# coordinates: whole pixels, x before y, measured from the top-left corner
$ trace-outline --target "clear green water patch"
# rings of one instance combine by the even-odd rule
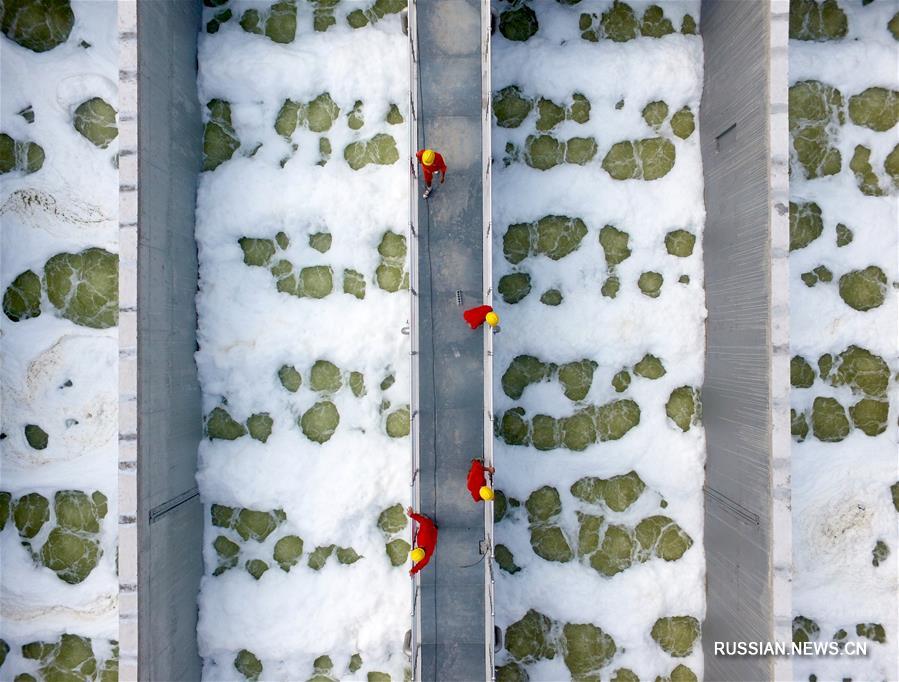
[[[630,5],[619,0],[615,0],[609,9],[600,14],[587,12],[580,14],[578,27],[581,32],[581,38],[590,42],[596,42],[607,39],[616,42],[626,42],[640,37],[659,38],[678,32],[673,23],[665,14],[662,6],[654,4],[646,7],[641,18]],[[696,23],[692,15],[686,14],[681,23],[680,32],[686,35],[693,35],[697,33]]]
[[[346,146],[344,150],[344,158],[352,170],[360,170],[369,164],[382,165],[390,165],[399,161],[399,154],[395,140],[392,136],[385,133],[379,133],[368,139],[355,141]]]
[[[640,496],[645,489],[645,485],[636,472],[632,471],[625,474],[606,479],[595,477],[584,477],[572,484],[570,491],[574,497],[584,502],[595,505],[603,504],[614,512],[622,512],[632,505]]]
[[[27,424],[24,429],[25,438],[30,447],[36,450],[45,450],[49,443],[49,436],[40,426],[32,424]]]
[[[502,276],[498,282],[497,290],[505,303],[514,305],[518,303],[528,296],[532,289],[531,278],[530,274],[526,272],[514,272]]]
[[[494,118],[498,126],[505,128],[517,128],[536,107],[537,114],[536,129],[542,132],[550,131],[564,121],[568,120],[583,124],[590,120],[591,103],[583,93],[573,93],[569,101],[560,104],[542,96],[534,98],[525,96],[518,85],[509,85],[493,93]]]
[[[41,296],[42,290],[40,277],[30,270],[27,270],[17,276],[6,290],[3,299],[3,307],[4,313],[11,321],[15,322],[36,317],[41,314]]]
[[[252,8],[245,11],[241,16],[239,23],[242,29],[249,33],[264,35],[276,43],[287,44],[293,42],[296,36],[297,22],[297,0],[279,0],[264,8]]]
[[[233,662],[234,667],[244,678],[250,682],[257,682],[264,670],[264,666],[255,654],[248,650],[242,648],[238,653]]]
[[[258,542],[262,542],[282,523],[288,518],[281,508],[270,511],[263,511],[244,508],[235,508],[217,504],[213,504],[210,509],[210,513],[213,526],[223,528],[233,529],[244,541],[251,539]]]
[[[409,273],[407,269],[407,248],[405,236],[388,230],[383,235],[378,247],[378,253],[380,257],[380,261],[376,269],[375,278],[379,288],[392,293],[409,288]]]
[[[667,233],[665,237],[665,244],[667,252],[671,255],[683,258],[689,257],[693,252],[696,240],[696,235],[684,229],[677,229]]]
[[[410,435],[411,429],[411,415],[409,405],[404,405],[386,415],[385,429],[389,437],[394,438],[402,438]]]
[[[837,355],[825,354],[818,359],[819,376],[823,383],[835,387],[849,387],[854,395],[860,398],[846,408],[836,397],[818,396],[814,398],[810,413],[795,410],[791,410],[792,434],[800,441],[807,437],[810,425],[814,437],[825,442],[838,442],[846,438],[854,427],[869,436],[877,436],[885,431],[889,422],[889,405],[887,393],[890,376],[889,368],[884,359],[863,348],[852,345]],[[815,384],[816,378],[814,370],[809,362],[801,356],[795,356],[791,362],[791,384],[796,388],[810,388]]]
[[[649,181],[661,178],[667,174],[674,166],[676,155],[675,147],[671,141],[662,137],[633,140],[628,140],[616,143],[612,146],[603,159],[602,164],[603,169],[615,180],[639,179]]]
[[[517,264],[529,256],[544,255],[553,260],[561,259],[578,249],[587,231],[587,226],[581,218],[558,215],[548,215],[529,223],[517,223],[509,226],[503,237],[503,254],[510,263]]]
[[[831,378],[831,384],[835,386],[849,386],[855,394],[862,393],[870,397],[885,397],[890,377],[889,367],[883,358],[872,353],[866,349],[852,345],[838,355],[833,362],[834,374]]]
[[[590,101],[582,93],[573,93],[571,102],[566,104],[557,104],[551,100],[541,97],[536,101],[538,116],[535,128],[540,131],[549,131],[564,120],[570,120],[581,124],[589,122],[591,106]]]
[[[790,201],[789,208],[790,251],[798,250],[804,248],[821,235],[823,231],[823,222],[821,209],[816,202],[794,202]]]
[[[554,307],[560,305],[564,299],[562,292],[558,289],[553,288],[545,291],[540,298],[540,302],[546,305]]]
[[[49,51],[67,41],[75,22],[75,16],[69,0],[5,0],[0,6],[0,30],[9,39],[25,48],[38,53]]]
[[[839,39],[845,37],[848,31],[848,20],[846,15],[835,0],[790,0],[789,39],[820,42]]]
[[[210,34],[217,33],[221,26],[229,21],[233,18],[233,14],[230,8],[227,8],[221,11],[216,12],[210,20],[206,22],[206,32]]]
[[[45,157],[44,148],[34,142],[14,139],[6,133],[0,133],[0,174],[18,171],[28,174],[36,172],[42,168]]]
[[[393,567],[399,567],[404,565],[408,559],[411,546],[404,538],[404,534],[408,521],[405,511],[399,502],[381,511],[376,523],[385,538],[385,549],[388,560]]]
[[[307,671],[291,673],[291,679],[304,680],[308,682],[337,682],[342,679],[347,679],[347,674],[355,676],[365,665],[362,657],[358,652],[348,656],[339,657],[326,654],[317,656]],[[241,649],[235,656],[232,662],[233,667],[246,680],[250,682],[257,682],[261,679],[265,679],[265,663],[252,652],[246,649]],[[370,670],[365,673],[366,682],[391,682],[391,676],[383,671]],[[411,682],[411,669],[404,669],[404,682]],[[336,659],[340,664],[335,663]]]
[[[617,652],[616,644],[612,638],[598,627],[588,623],[584,624],[564,623],[554,620],[531,608],[520,620],[513,623],[506,629],[504,640],[506,652],[512,660],[497,670],[497,679],[518,680],[529,679],[524,666],[543,660],[553,660],[557,655],[563,660],[573,679],[584,680],[599,679],[600,670],[608,664]]]
[[[116,110],[102,98],[94,97],[83,102],[75,109],[73,123],[74,128],[84,137],[97,147],[105,149],[118,135],[118,130],[116,122]]]
[[[658,298],[661,292],[661,288],[664,281],[663,277],[660,273],[653,271],[640,273],[637,283],[639,289],[643,295],[652,298]]]
[[[220,165],[231,158],[240,145],[240,141],[233,127],[231,115],[231,107],[229,102],[219,99],[213,99],[207,103],[207,120],[205,124],[203,142],[204,160],[203,167],[204,171],[214,170]]]
[[[673,134],[682,139],[688,139],[695,130],[695,120],[693,112],[690,108],[686,106],[674,113],[670,120],[670,126]]]
[[[611,268],[619,264],[628,258],[632,254],[629,244],[630,237],[628,233],[618,229],[611,225],[606,225],[599,231],[599,241],[604,253],[605,258],[607,265]]]
[[[535,555],[546,561],[566,563],[575,559],[589,566],[603,576],[611,577],[637,564],[657,558],[667,561],[677,561],[693,545],[692,539],[673,519],[662,515],[655,515],[642,519],[635,527],[612,523],[608,514],[623,512],[636,502],[646,488],[635,471],[608,479],[588,476],[578,480],[571,487],[571,493],[581,504],[576,513],[578,524],[576,528],[566,527],[561,517],[563,506],[558,490],[550,486],[544,486],[532,492],[525,503],[531,545]],[[510,553],[506,560],[514,565]],[[503,511],[499,521],[507,514]]]
[[[806,177],[810,179],[836,174],[840,171],[842,163],[840,151],[836,147],[834,136],[837,130],[845,121],[843,95],[838,89],[815,80],[796,82],[789,90],[789,129],[796,158]]]
[[[508,40],[520,42],[526,41],[538,32],[539,26],[537,15],[531,7],[523,3],[515,7],[501,12],[499,18],[499,31]]]
[[[691,616],[673,616],[658,619],[653,626],[651,633],[652,637],[664,651],[674,657],[685,657],[692,653],[693,647],[700,634],[700,625],[698,620]]]
[[[882,540],[878,540],[874,545],[874,549],[871,550],[871,565],[875,568],[886,562],[890,555],[890,547]]]
[[[669,107],[664,101],[652,101],[646,105],[642,111],[642,116],[646,123],[650,126],[657,129],[661,127],[668,115]]]
[[[207,437],[211,439],[234,440],[248,433],[247,428],[239,422],[233,419],[228,411],[223,407],[216,407],[207,415],[205,428]]]
[[[275,259],[276,251],[275,240],[243,237],[238,241],[244,253],[243,262],[250,266],[267,267],[275,280],[277,291],[301,298],[321,299],[329,295],[334,291],[333,269],[326,265],[316,265],[297,268],[291,261],[283,258]],[[282,245],[278,244],[279,249],[288,248],[285,240]],[[311,241],[312,250],[320,251]],[[364,280],[361,286],[364,293]]]
[[[522,570],[515,562],[513,553],[505,545],[499,544],[495,548],[494,557],[496,562],[500,569],[512,575]]]
[[[316,403],[305,412],[299,419],[299,424],[302,431],[309,440],[321,444],[327,442],[332,437],[340,422],[340,414],[332,401],[324,400]]]
[[[700,423],[701,415],[701,401],[699,389],[688,386],[681,386],[672,391],[666,404],[666,415],[684,432],[688,431],[691,427]]]
[[[622,399],[599,405],[588,405],[574,412],[571,416],[559,418],[538,414],[528,421],[524,408],[515,406],[506,411],[498,421],[498,434],[508,445],[532,445],[539,450],[551,450],[559,448],[580,451],[597,442],[620,439],[629,431],[638,425],[640,420],[640,406],[631,399]]]
[[[369,25],[373,25],[388,15],[399,13],[407,8],[407,0],[375,0],[375,2],[364,9],[355,9],[348,14],[346,19],[349,26],[354,29],[359,29]]]
[[[91,248],[78,253],[61,253],[52,257],[46,262],[44,270],[44,283],[49,300],[57,309],[61,316],[79,325],[101,329],[115,326],[118,321],[118,256],[99,248]]]
[[[37,669],[31,667],[27,669],[36,673],[37,677],[28,672],[22,672],[15,676],[15,682],[35,682],[39,679],[49,682],[117,682],[119,675],[119,646],[116,640],[93,639],[65,632],[57,640],[29,642],[21,647],[21,655],[27,661],[32,661]],[[13,680],[14,669],[6,679]]]
[[[856,95],[850,96],[848,104],[848,112],[850,120],[857,125],[866,127],[877,132],[884,132],[889,130],[899,123],[899,92],[880,87],[871,87]]]
[[[385,117],[385,121],[390,125],[397,125],[402,124],[405,120],[397,104],[393,103],[389,107],[388,112]]]
[[[275,373],[278,382],[285,391],[296,394],[303,385],[323,398],[306,409],[297,421],[297,425],[307,439],[320,444],[328,441],[336,431],[340,421],[340,413],[331,398],[340,391],[350,391],[356,399],[366,394],[364,375],[360,372],[343,370],[329,360],[317,359],[308,370],[305,377],[293,364],[284,364]],[[236,440],[248,435],[264,444],[273,431],[274,421],[269,412],[263,411],[250,414],[244,421],[239,421],[232,416],[227,407],[227,402],[222,403],[207,414],[205,421],[206,436],[211,440]],[[409,405],[401,405],[391,410],[389,401],[383,400],[382,405],[385,432],[392,438],[401,438],[409,435],[411,428],[411,418]],[[394,380],[392,375],[379,386],[382,393],[390,388]]]
[[[566,140],[560,140],[551,135],[544,134],[540,135],[531,135],[526,139],[523,159],[530,167],[540,170],[546,170],[565,163],[580,165],[585,165],[595,157],[598,148],[595,139],[591,137],[573,137]]]
[[[324,92],[307,103],[286,99],[277,115],[274,126],[276,133],[289,140],[298,127],[304,127],[313,132],[320,133],[328,131],[339,116],[340,110],[331,98],[329,93]]]
[[[872,265],[860,270],[851,271],[839,277],[839,295],[848,306],[856,310],[864,312],[881,306],[884,302],[887,289],[887,278],[884,272],[878,267]]]
[[[12,520],[23,546],[37,566],[41,565],[53,571],[61,581],[71,584],[82,583],[98,564],[104,553],[100,545],[101,524],[107,513],[107,497],[97,490],[90,494],[78,490],[61,490],[54,493],[51,516],[51,502],[40,493],[34,492],[15,498],[7,492],[0,493],[0,531],[4,530],[8,519]]]
[[[669,122],[671,132],[681,139],[687,139],[695,131],[695,123],[694,116],[690,108],[685,106],[672,115]],[[642,111],[642,116],[645,122],[658,133],[662,131],[663,126],[669,115],[669,107],[666,102],[659,100],[654,100],[645,105]]]
[[[262,579],[267,572],[276,567],[285,572],[289,572],[303,560],[305,544],[300,536],[289,531],[287,514],[280,509],[266,511],[213,504],[210,509],[210,515],[213,526],[222,530],[212,543],[217,561],[211,575],[218,576],[229,570],[240,566],[257,580]],[[364,558],[353,548],[330,544],[316,547],[307,554],[306,565],[313,570],[321,570],[332,556],[339,564],[350,565]],[[264,542],[271,553],[260,557],[260,549]],[[282,533],[272,545],[265,542],[271,535]]]
[[[510,398],[519,399],[527,386],[534,383],[558,379],[567,398],[573,401],[579,401],[585,398],[591,387],[594,372],[598,365],[595,361],[585,359],[562,364],[546,363],[533,356],[521,355],[513,359],[504,373],[501,380],[503,390]]]
[[[830,641],[842,645],[849,641],[849,632],[853,632],[858,639],[866,639],[874,643],[882,644],[887,642],[886,630],[881,623],[869,622],[839,627],[830,638]],[[810,642],[826,641],[827,636],[816,621],[805,615],[794,616],[792,623],[792,641],[796,644],[803,645]]]
[[[511,85],[493,93],[493,112],[497,125],[503,128],[517,128],[531,112],[534,106],[534,100],[523,95],[519,86]]]
[[[871,153],[870,149],[862,145],[856,145],[849,167],[855,176],[857,185],[862,194],[869,196],[884,196],[885,190],[881,188],[879,179],[870,161]]]
[[[45,294],[60,316],[80,326],[102,329],[116,326],[118,322],[118,256],[99,248],[90,248],[78,253],[58,253],[45,263],[43,280],[39,280],[36,274],[29,270],[18,275],[4,293],[3,302],[4,313],[13,323],[40,316],[42,295]]]

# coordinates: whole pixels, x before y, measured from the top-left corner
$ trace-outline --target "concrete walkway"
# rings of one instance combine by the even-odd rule
[[[465,484],[470,460],[483,454],[483,331],[471,331],[462,319],[462,309],[481,304],[482,288],[481,90],[480,6],[477,0],[429,0],[416,6],[420,57],[420,146],[434,149],[443,154],[449,169],[446,185],[436,184],[430,199],[419,206],[419,281],[421,509],[439,524],[438,548],[429,566],[421,573],[421,680],[472,681],[485,679],[484,568],[478,546],[484,535],[483,505],[473,503]],[[455,290],[463,290],[463,307],[457,306]]]

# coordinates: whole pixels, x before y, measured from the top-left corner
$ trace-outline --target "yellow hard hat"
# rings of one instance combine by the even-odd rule
[[[434,163],[435,157],[435,153],[433,150],[427,149],[422,153],[422,162],[426,165],[430,165]]]
[[[490,501],[494,499],[494,491],[490,487],[485,485],[480,488],[479,493],[482,500],[486,501]]]
[[[485,315],[485,320],[489,326],[494,327],[499,324],[499,316],[494,312],[490,312]]]
[[[413,563],[417,563],[421,561],[425,556],[425,550],[420,547],[417,547],[410,551],[410,558],[412,559]]]

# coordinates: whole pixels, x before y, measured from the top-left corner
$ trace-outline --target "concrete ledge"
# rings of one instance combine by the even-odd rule
[[[137,557],[138,549],[136,521],[137,509],[136,443],[137,425],[136,397],[137,371],[136,293],[137,289],[137,192],[138,178],[136,161],[138,152],[137,121],[137,81],[128,75],[137,65],[137,0],[118,0],[119,81],[118,86],[119,135],[119,258],[119,378],[120,396],[119,415],[118,540],[119,594],[119,679],[123,682],[137,681],[138,639]],[[122,65],[128,66],[125,74],[122,70]]]

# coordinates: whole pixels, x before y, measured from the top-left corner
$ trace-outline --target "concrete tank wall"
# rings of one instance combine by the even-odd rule
[[[700,116],[708,214],[704,242],[708,318],[706,376],[703,393],[708,452],[706,490],[707,615],[703,635],[706,655],[705,680],[768,680],[778,674],[765,659],[714,657],[713,641],[789,639],[789,601],[778,597],[778,572],[788,584],[789,543],[783,541],[784,523],[771,523],[789,508],[787,481],[789,438],[782,412],[788,416],[788,351],[786,302],[777,298],[786,295],[786,176],[780,136],[772,134],[778,116],[786,117],[786,64],[772,68],[772,13],[786,13],[787,0],[732,2],[703,0],[701,30],[705,45],[705,87]],[[203,519],[195,479],[197,445],[202,436],[201,396],[195,369],[197,265],[194,226],[196,185],[202,161],[201,109],[196,94],[196,49],[202,9],[200,1],[156,0],[137,3],[137,273],[137,575],[139,671],[140,680],[198,680],[201,668],[196,642],[197,596],[201,576]]]
[[[707,443],[705,499],[705,547],[707,559],[707,613],[703,631],[706,680],[766,681],[774,678],[773,663],[764,658],[714,656],[714,641],[769,641],[774,637],[779,585],[774,585],[782,535],[779,524],[773,524],[785,502],[772,500],[785,488],[790,436],[780,413],[789,411],[787,275],[786,156],[786,30],[771,30],[778,3],[703,1],[701,27],[705,52],[704,92],[700,112],[701,145],[704,165],[707,220],[704,235],[705,284],[708,308],[706,374],[703,389],[703,406]],[[771,50],[777,40],[783,42],[782,50]]]
[[[202,571],[203,516],[195,479],[198,444],[202,436],[201,395],[195,366],[197,261],[194,227],[197,182],[202,162],[202,121],[196,86],[196,55],[202,8],[200,1],[157,0],[137,3],[138,62],[138,247],[137,300],[138,360],[137,398],[138,450],[138,597],[139,679],[144,680],[200,680],[201,665],[196,643],[197,597]]]

